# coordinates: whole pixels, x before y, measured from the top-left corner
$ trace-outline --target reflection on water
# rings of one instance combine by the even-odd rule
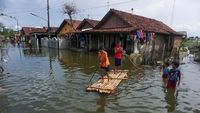
[[[107,104],[107,97],[108,95],[101,94],[99,100],[97,101],[97,105],[100,107],[97,107],[97,112],[105,112],[105,108]]]
[[[121,112],[130,113],[153,113],[182,112],[188,113],[189,112],[200,112],[200,77],[199,73],[200,65],[196,63],[187,63],[181,66],[182,71],[184,75],[180,85],[177,91],[165,91],[161,75],[158,67],[140,67],[134,68],[126,57],[123,58],[123,64],[122,69],[126,69],[130,70],[128,80],[123,81],[119,86],[116,93],[109,95],[103,95],[92,92],[86,92],[85,89],[96,68],[98,68],[97,57],[96,52],[92,53],[76,52],[66,50],[48,49],[49,48],[36,49],[32,48],[32,50],[27,48],[9,47],[9,62],[5,67],[5,71],[4,75],[0,77],[0,87],[5,90],[0,93],[0,113],[74,113],[117,113]],[[112,66],[114,63],[114,58],[110,56],[111,64]],[[94,80],[99,78],[98,73],[94,76]]]
[[[178,91],[174,89],[167,89],[166,95],[165,98],[168,105],[167,106],[168,112],[173,112],[175,109],[177,105],[177,103]]]

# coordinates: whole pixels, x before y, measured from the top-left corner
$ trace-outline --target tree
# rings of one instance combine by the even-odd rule
[[[0,6],[0,17],[3,16],[3,12],[2,14],[3,10],[3,9],[1,5]],[[4,28],[3,22],[2,24],[0,21],[0,30]]]
[[[70,19],[70,22],[71,30],[75,30],[73,26],[73,22],[72,15],[73,15],[77,13],[77,9],[75,5],[73,4],[68,4],[66,3],[64,4],[63,13],[68,15]]]
[[[0,21],[0,29],[4,28],[3,22],[2,24]]]

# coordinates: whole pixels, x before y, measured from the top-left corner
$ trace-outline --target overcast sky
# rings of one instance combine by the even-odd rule
[[[139,15],[155,19],[161,21],[170,26],[177,31],[187,31],[189,36],[200,36],[200,0],[175,0],[175,5],[173,0],[50,0],[50,22],[51,26],[59,26],[64,19],[68,17],[62,13],[63,4],[67,2],[68,3],[73,3],[77,6],[78,12],[73,18],[78,19],[88,18],[101,20],[108,10],[108,8],[112,8],[132,13],[131,12],[131,8],[134,8],[133,13]],[[32,16],[30,13],[33,13],[43,18],[47,18],[46,1],[48,0],[0,0],[0,7],[3,7],[3,13],[6,13],[7,15],[16,17],[19,21],[19,26],[46,26],[47,22],[41,18]],[[9,27],[14,28],[16,27],[16,21],[7,17],[0,17],[0,22]],[[109,1],[109,7],[107,6]],[[173,8],[173,3],[174,5],[174,11]]]

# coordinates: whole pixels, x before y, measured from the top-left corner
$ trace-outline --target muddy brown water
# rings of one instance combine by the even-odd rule
[[[94,93],[96,92],[86,92],[85,88],[89,84],[89,80],[97,67],[97,54],[93,53],[75,52],[67,50],[60,50],[43,48],[42,50],[24,48],[10,47],[8,51],[8,63],[4,63],[3,66],[5,70],[4,74],[0,74],[0,113],[165,113],[169,112],[182,113],[200,113],[200,64],[188,60],[188,61],[185,65],[181,65],[183,76],[180,86],[176,92],[167,90],[163,87],[163,83],[160,72],[158,67],[147,67],[141,70],[135,69],[126,57],[123,58],[123,64],[122,69],[126,69],[130,70],[128,80],[123,81],[119,86],[114,94],[109,95]],[[98,72],[92,81],[94,82],[100,76]],[[110,57],[112,66],[113,64],[113,57]],[[137,74],[142,73],[144,74]]]

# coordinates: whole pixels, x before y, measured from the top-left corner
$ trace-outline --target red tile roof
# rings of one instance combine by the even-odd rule
[[[113,9],[111,9],[103,18],[96,26],[95,29],[97,30],[106,31],[109,29],[100,29],[101,25],[103,25],[106,20],[111,16],[109,15],[115,14],[122,20],[127,23],[132,27],[128,28],[118,28],[118,30],[115,28],[113,28],[115,31],[124,31],[125,29],[129,31],[132,30],[140,29],[146,31],[150,31],[160,33],[169,34],[173,33],[171,34],[177,34],[181,35],[175,31],[165,24],[163,22],[153,19],[141,16],[140,16],[133,14],[121,11]],[[108,30],[111,31],[111,29]]]
[[[43,28],[39,28],[31,27],[22,27],[21,32],[23,35],[30,35],[30,33],[37,32],[45,32]]]
[[[84,24],[87,23],[93,28],[97,25],[99,21],[97,20],[88,19],[84,19],[79,25],[77,28],[77,29],[81,29]]]
[[[94,27],[99,23],[99,20],[86,19],[83,19],[86,21]]]
[[[47,33],[48,31],[48,27],[39,28],[33,27],[22,27],[21,32],[22,34],[27,36],[31,34],[32,33]],[[51,33],[55,33],[55,32],[57,29],[57,27],[50,27]]]

